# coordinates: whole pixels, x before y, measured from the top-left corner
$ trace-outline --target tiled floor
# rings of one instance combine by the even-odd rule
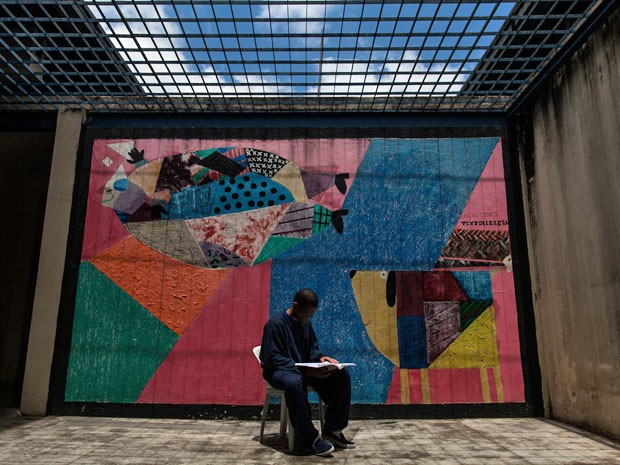
[[[390,465],[409,464],[572,464],[620,464],[620,444],[553,422],[535,419],[390,420],[352,421],[348,433],[358,443],[355,449],[335,452],[331,458],[304,457],[288,455],[285,442],[277,436],[278,423],[268,423],[264,444],[258,443],[259,421],[228,421],[133,419],[78,417],[6,418],[0,421],[0,464],[191,464],[305,464],[321,462],[336,464]]]

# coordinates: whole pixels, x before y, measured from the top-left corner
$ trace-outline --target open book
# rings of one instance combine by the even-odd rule
[[[356,366],[356,364],[354,363],[341,363],[335,364],[325,361],[327,362],[307,363],[295,363],[296,366],[300,367],[317,368],[330,367],[334,367],[340,369],[340,370],[345,367],[352,366]]]

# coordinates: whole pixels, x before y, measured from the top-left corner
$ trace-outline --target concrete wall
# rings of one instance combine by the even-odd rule
[[[617,10],[594,34],[569,62],[558,71],[529,107],[521,111],[509,124],[514,147],[519,153],[529,241],[530,262],[546,415],[620,438],[620,270],[620,73],[620,14]]]
[[[77,157],[82,124],[84,119],[84,113],[80,111],[61,110],[58,114],[44,220],[33,308],[20,410],[27,415],[46,415],[51,370],[65,261]]]

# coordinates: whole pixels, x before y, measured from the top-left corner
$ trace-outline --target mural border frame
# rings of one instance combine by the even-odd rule
[[[498,137],[502,144],[510,231],[511,237],[520,238],[514,250],[516,299],[525,394],[525,403],[449,404],[411,405],[352,404],[351,419],[372,418],[467,418],[541,416],[542,397],[531,292],[523,207],[519,194],[520,182],[512,173],[519,173],[517,160],[512,157],[503,118],[493,117],[477,120],[479,124],[456,125],[457,119],[434,120],[422,115],[415,122],[410,115],[400,118],[373,115],[374,125],[359,125],[360,117],[350,118],[346,115],[321,116],[318,122],[310,116],[292,118],[285,124],[279,114],[268,126],[256,115],[233,118],[229,115],[223,120],[210,116],[202,118],[166,115],[123,115],[90,115],[81,137],[73,196],[73,201],[49,391],[47,413],[53,415],[117,416],[173,418],[225,418],[258,419],[261,406],[197,405],[173,404],[126,404],[87,402],[65,402],[64,397],[69,361],[80,260],[84,232],[93,144],[95,139],[104,138],[236,138],[264,138],[267,130],[270,139],[370,138],[451,138]],[[461,123],[465,123],[467,118],[460,116]]]

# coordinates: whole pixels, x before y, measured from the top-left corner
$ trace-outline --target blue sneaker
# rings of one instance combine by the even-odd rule
[[[355,442],[346,439],[341,431],[337,436],[332,433],[323,433],[322,438],[337,447],[344,449],[351,448],[355,448]]]
[[[314,455],[321,456],[327,456],[331,454],[335,449],[333,445],[319,437],[315,441],[311,447],[311,451]]]

